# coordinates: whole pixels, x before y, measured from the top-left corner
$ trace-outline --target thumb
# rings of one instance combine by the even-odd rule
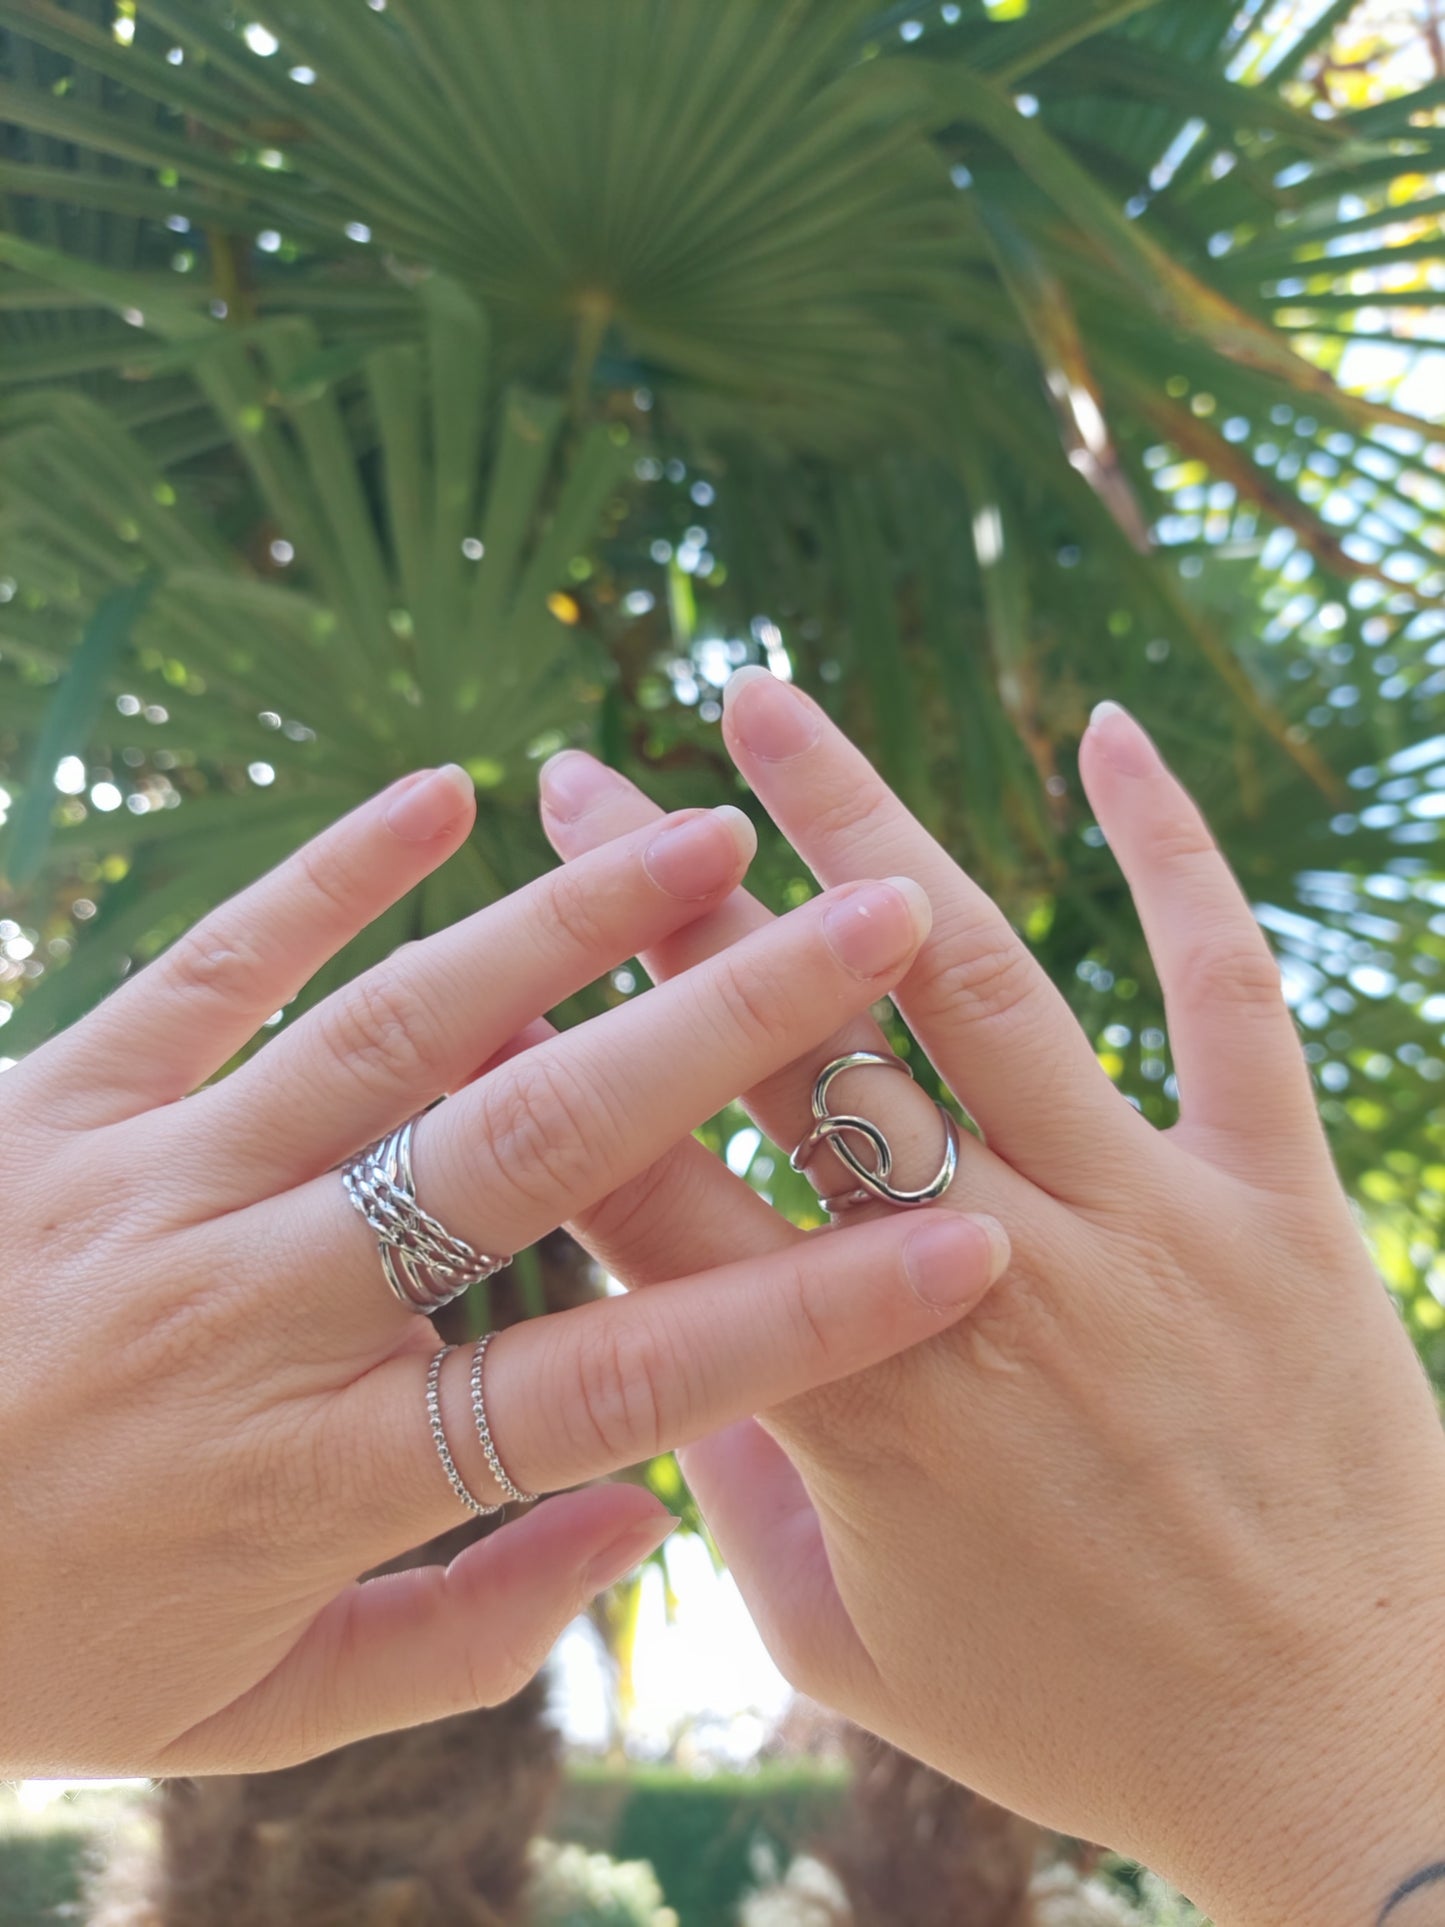
[[[540,1669],[562,1631],[595,1595],[621,1579],[663,1543],[677,1523],[652,1495],[634,1486],[607,1484],[559,1497],[465,1549],[447,1566],[425,1566],[356,1583],[329,1602],[275,1669],[242,1697],[196,1727],[166,1751],[166,1774],[270,1770],[318,1755],[359,1739],[503,1702],[518,1693]]]

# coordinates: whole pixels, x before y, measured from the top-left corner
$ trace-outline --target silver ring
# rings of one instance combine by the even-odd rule
[[[447,1344],[435,1354],[429,1368],[426,1389],[426,1405],[429,1424],[435,1446],[443,1468],[454,1494],[463,1505],[480,1518],[491,1517],[503,1509],[502,1504],[484,1504],[473,1495],[463,1480],[455,1464],[447,1442],[440,1407],[439,1385],[441,1368],[446,1358],[457,1347]]]
[[[891,1146],[879,1127],[860,1116],[831,1113],[827,1098],[833,1080],[847,1070],[859,1067],[878,1067],[899,1070],[912,1080],[911,1068],[896,1056],[859,1051],[829,1062],[818,1076],[813,1089],[811,1107],[815,1123],[789,1159],[793,1171],[804,1172],[819,1150],[826,1144],[857,1180],[857,1189],[821,1200],[830,1216],[874,1198],[900,1209],[917,1209],[937,1201],[948,1191],[956,1175],[961,1151],[956,1121],[941,1103],[936,1105],[946,1130],[943,1162],[933,1181],[917,1190],[903,1190],[888,1183],[894,1160]],[[860,1138],[872,1150],[875,1161],[871,1169],[849,1139]]]
[[[488,1348],[497,1334],[490,1331],[477,1341],[473,1354],[470,1378],[471,1403],[478,1437],[491,1474],[507,1502],[526,1504],[534,1502],[539,1495],[522,1491],[504,1469],[493,1438],[486,1412],[483,1385],[484,1360]]]
[[[487,1256],[450,1232],[418,1204],[412,1162],[412,1141],[416,1119],[412,1119],[341,1166],[342,1181],[350,1201],[376,1235],[385,1280],[395,1296],[410,1309],[425,1314],[434,1312],[513,1262],[511,1256]]]

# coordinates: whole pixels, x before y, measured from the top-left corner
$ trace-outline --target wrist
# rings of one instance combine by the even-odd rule
[[[1419,1868],[1399,1884],[1387,1900],[1378,1917],[1376,1927],[1426,1927],[1426,1923],[1438,1921],[1445,1906],[1445,1858]]]
[[[1440,1927],[1445,1920],[1445,1706],[1437,1682],[1445,1677],[1445,1622],[1437,1618],[1430,1634],[1419,1630],[1408,1648],[1408,1661],[1388,1676],[1362,1664],[1343,1690],[1329,1691],[1321,1681],[1319,1717],[1284,1717],[1274,1730],[1278,1745],[1257,1746],[1252,1820],[1241,1822],[1233,1840],[1221,1840],[1218,1861],[1194,1886],[1198,1900],[1219,1927]]]

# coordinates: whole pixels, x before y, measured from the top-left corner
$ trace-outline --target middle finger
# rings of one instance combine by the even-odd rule
[[[521,1249],[649,1168],[670,1146],[724,1106],[740,1086],[758,1083],[883,995],[907,968],[929,926],[923,892],[906,880],[851,885],[816,900],[675,980],[514,1057],[458,1092],[417,1124],[414,1156],[420,1203],[451,1231],[489,1254]],[[394,1342],[400,1309],[387,1294],[374,1244],[334,1174],[328,1174],[215,1226],[216,1236],[240,1237],[266,1258],[256,1291],[271,1298],[277,1316],[300,1321],[326,1346],[343,1330],[356,1345]],[[298,1296],[296,1277],[308,1278],[307,1292]]]

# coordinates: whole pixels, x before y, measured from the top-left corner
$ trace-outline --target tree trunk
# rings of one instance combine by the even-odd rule
[[[167,1783],[161,1797],[160,1851],[149,1919],[158,1927],[444,1927],[512,1927],[523,1920],[529,1844],[540,1828],[559,1774],[559,1742],[545,1719],[545,1688],[539,1681],[505,1706],[362,1742],[312,1762],[273,1774]]]
[[[844,1828],[827,1855],[847,1890],[856,1927],[1033,1927],[1034,1916],[1028,1895],[1042,1837],[1035,1826],[993,1805],[873,1737],[854,1729],[847,1741],[855,1775]]]

